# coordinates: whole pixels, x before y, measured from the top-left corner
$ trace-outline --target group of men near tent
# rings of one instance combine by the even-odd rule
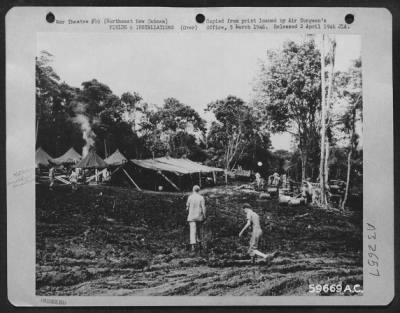
[[[275,172],[275,173],[269,176],[268,175],[267,184],[271,186],[276,186],[283,187],[283,188],[287,187],[289,182],[286,174],[279,175],[279,174]],[[265,182],[262,178],[260,173],[256,172],[255,175],[255,181],[257,189],[259,190],[264,186]]]
[[[87,155],[83,157],[72,148],[68,150],[65,154],[57,158],[50,157],[42,148],[38,148],[36,152],[36,167],[42,166],[49,168],[49,187],[52,191],[56,178],[56,168],[67,174],[62,176],[57,176],[57,178],[63,177],[64,180],[66,176],[74,191],[77,190],[78,181],[86,181],[88,171],[95,169],[102,169],[100,175],[95,174],[96,180],[107,181],[111,178],[107,167],[114,167],[122,164],[126,159],[117,149],[114,153],[104,160],[99,157],[94,151],[90,151]]]
[[[81,182],[86,180],[87,174],[86,170],[78,168],[74,169],[73,168],[69,170],[69,175],[67,175],[69,182],[71,185],[73,191],[76,191],[78,188],[78,182],[81,181]],[[49,169],[49,189],[52,190],[55,182],[55,168],[54,166]],[[106,182],[110,179],[110,173],[108,169],[104,169],[99,176],[99,180]]]

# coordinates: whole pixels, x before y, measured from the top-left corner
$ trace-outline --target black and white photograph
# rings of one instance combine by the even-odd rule
[[[211,33],[206,34],[168,33],[115,33],[43,32],[37,34],[35,64],[35,147],[36,241],[35,294],[43,296],[363,296],[363,62],[360,36],[351,34],[295,33]]]

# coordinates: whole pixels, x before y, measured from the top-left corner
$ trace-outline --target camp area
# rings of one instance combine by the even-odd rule
[[[57,158],[52,158],[43,148],[38,148],[36,155],[36,163],[40,168],[37,176],[40,182],[46,182],[46,176],[49,172],[49,168],[53,168],[55,172],[55,178],[58,184],[69,184],[68,175],[73,171],[77,171],[79,184],[104,184],[127,187],[132,187],[141,191],[141,189],[159,191],[186,191],[191,189],[193,185],[205,186],[213,186],[224,182],[223,176],[224,170],[219,168],[207,166],[197,162],[184,158],[161,157],[153,159],[133,159],[129,160],[117,149],[111,155],[104,159],[99,156],[94,150],[90,150],[83,158],[74,148],[70,148],[67,152]]]
[[[257,192],[260,198],[267,200],[278,199],[280,204],[284,206],[303,205],[308,204],[307,193],[312,199],[309,204],[319,205],[320,197],[320,187],[318,183],[308,181],[300,182],[295,180],[299,173],[293,172],[293,166],[286,162],[286,167],[281,168],[281,176],[276,171],[270,175],[262,177],[257,171],[244,169],[240,166],[229,171],[216,167],[206,165],[190,160],[186,157],[176,158],[169,156],[145,159],[128,159],[118,148],[110,155],[104,159],[99,156],[94,149],[90,149],[83,158],[75,149],[71,148],[57,158],[52,158],[41,146],[36,151],[37,183],[48,184],[51,179],[49,169],[53,167],[54,185],[69,185],[71,172],[76,171],[78,185],[96,185],[100,184],[119,187],[133,188],[139,191],[147,190],[161,192],[188,192],[195,184],[205,189],[217,186],[223,187],[230,185],[235,186],[236,190],[244,190],[250,192]],[[328,182],[329,193],[326,193],[332,208],[340,208],[343,202],[346,185],[345,181],[336,179]],[[349,203],[358,198],[353,191],[348,198]]]

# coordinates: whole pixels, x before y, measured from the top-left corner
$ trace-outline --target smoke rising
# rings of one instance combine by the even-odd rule
[[[82,156],[85,157],[88,153],[92,147],[94,147],[95,142],[95,138],[96,136],[92,129],[90,119],[84,114],[86,110],[86,105],[85,105],[81,103],[77,103],[73,111],[77,114],[76,115],[72,120],[72,121],[80,126],[82,133],[82,137],[85,141],[85,145],[82,149]]]

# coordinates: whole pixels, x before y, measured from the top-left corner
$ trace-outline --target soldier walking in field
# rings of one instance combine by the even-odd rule
[[[196,247],[201,248],[202,232],[203,224],[206,218],[206,213],[205,202],[204,197],[199,194],[200,188],[197,184],[193,188],[193,193],[189,196],[187,201],[186,208],[188,211],[188,216],[187,220],[189,224],[190,232],[190,243],[192,251],[195,251]]]
[[[276,250],[272,255],[268,255],[263,253],[258,250],[259,243],[262,236],[262,230],[260,224],[260,218],[258,214],[252,210],[250,204],[247,203],[243,205],[243,209],[246,214],[247,223],[239,233],[239,237],[241,237],[243,233],[248,227],[252,226],[252,232],[251,236],[249,249],[248,251],[252,260],[252,263],[255,263],[256,256],[260,256],[264,259],[271,257],[275,257],[278,253]]]

